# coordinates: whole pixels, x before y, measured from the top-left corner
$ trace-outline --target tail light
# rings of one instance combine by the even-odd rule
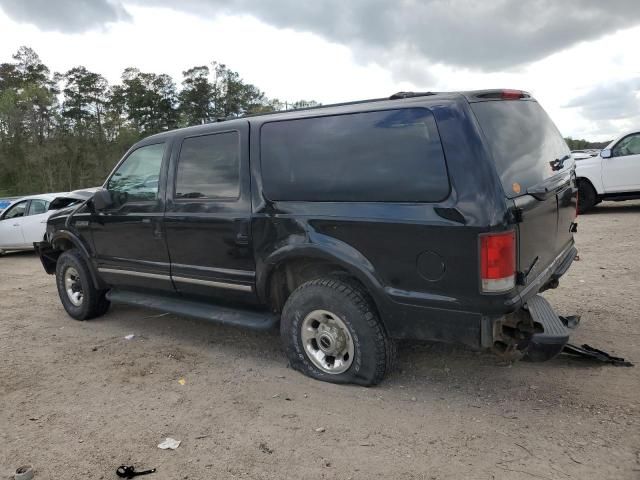
[[[496,293],[509,291],[515,287],[516,271],[516,256],[515,231],[509,231],[507,232],[493,233],[480,235],[480,271],[481,275],[482,291],[486,293]]]

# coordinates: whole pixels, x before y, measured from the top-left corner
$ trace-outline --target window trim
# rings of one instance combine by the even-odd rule
[[[635,155],[639,155],[640,154],[619,155],[614,155],[615,150],[621,142],[628,138],[629,137],[637,135],[640,136],[640,132],[633,132],[626,135],[616,142],[614,146],[611,149],[612,154],[612,158],[621,158]]]
[[[261,193],[264,198],[271,202],[302,203],[327,204],[334,203],[363,204],[384,204],[413,205],[424,205],[439,204],[444,202],[450,198],[453,190],[446,152],[436,117],[432,109],[422,105],[412,105],[409,106],[361,110],[328,114],[302,116],[291,118],[285,118],[263,122],[259,127],[258,136],[258,143],[261,187]],[[390,201],[386,200],[364,201],[332,200],[275,200],[269,197],[264,186],[263,169],[262,144],[262,130],[265,125],[293,121],[302,121],[312,119],[371,113],[406,110],[417,109],[427,110],[433,119],[438,136],[443,158],[447,180],[447,191],[443,198],[437,200],[423,201]]]
[[[126,204],[152,204],[161,200],[161,184],[164,166],[166,162],[167,153],[170,149],[170,139],[163,139],[159,141],[141,144],[127,151],[121,160],[114,167],[102,185],[103,189],[108,190],[108,185],[111,179],[118,170],[127,160],[132,154],[142,148],[157,145],[164,145],[159,173],[158,184],[158,190],[156,193],[156,199],[152,200],[141,200],[127,201]]]
[[[220,202],[231,203],[238,202],[242,197],[242,132],[236,128],[203,133],[184,136],[180,141],[176,154],[176,159],[173,174],[173,180],[172,185],[173,189],[172,196],[172,200],[181,204],[201,202],[206,203],[216,203]],[[177,197],[177,181],[181,155],[184,142],[189,139],[231,133],[237,133],[238,139],[237,147],[238,157],[238,194],[234,197],[218,197],[214,198],[206,197],[193,198]]]

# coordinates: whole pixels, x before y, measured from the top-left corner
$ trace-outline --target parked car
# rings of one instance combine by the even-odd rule
[[[83,197],[75,191],[70,193],[55,193],[34,195],[20,198],[12,202],[0,215],[0,254],[10,251],[28,250],[34,248],[33,243],[45,240],[46,223],[49,216],[56,210],[90,197],[94,192],[88,193]]]
[[[585,158],[576,158],[576,172],[579,189],[579,210],[582,214],[604,200],[621,201],[640,198],[640,131],[631,131],[614,140],[596,156]]]
[[[396,339],[419,339],[462,343],[477,349],[490,349],[507,358],[549,359],[558,354],[569,339],[568,330],[539,292],[556,287],[576,255],[573,237],[576,202],[574,163],[564,140],[541,106],[526,92],[491,90],[460,93],[398,93],[389,98],[240,118],[162,133],[137,142],[127,153],[88,203],[54,213],[48,221],[48,241],[37,245],[46,272],[54,274],[62,304],[70,316],[81,321],[104,314],[114,301],[257,329],[280,328],[283,345],[292,367],[322,381],[375,385],[392,368]]]

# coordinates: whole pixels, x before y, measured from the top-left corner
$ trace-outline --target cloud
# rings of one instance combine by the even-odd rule
[[[106,24],[121,21],[131,21],[131,16],[119,2],[106,0],[0,0],[0,9],[17,22],[32,24],[45,31],[57,31],[69,33],[79,33],[98,28],[103,28]]]
[[[351,47],[359,57],[365,51],[367,60],[381,64],[393,54],[398,61],[440,63],[489,71],[496,71],[529,63],[582,41],[592,40],[617,30],[640,24],[640,2],[636,0],[574,0],[570,2],[551,0],[321,0],[310,1],[290,0],[142,0],[129,0],[139,5],[151,7],[160,6],[189,12],[202,18],[214,17],[220,14],[251,15],[273,26],[315,33],[330,41]],[[16,20],[34,23],[40,28],[74,32],[92,29],[105,23],[128,19],[128,15],[120,0],[96,0],[80,2],[72,0],[50,2],[46,0],[0,0],[1,8]]]
[[[599,85],[586,93],[571,100],[565,106],[571,108],[579,108],[583,116],[588,119],[596,121],[605,119],[612,120],[628,119],[640,116],[640,78],[636,78],[605,85]]]
[[[631,129],[640,127],[640,77],[597,86],[584,94],[573,99],[564,106],[568,108],[575,108],[581,117],[590,122],[591,126],[587,133],[591,136],[601,136],[614,137]]]

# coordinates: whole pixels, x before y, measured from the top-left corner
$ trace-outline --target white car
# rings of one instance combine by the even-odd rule
[[[592,157],[580,157],[574,154],[579,192],[579,212],[583,213],[604,200],[622,201],[623,200],[640,199],[640,130],[635,130],[619,137],[613,141],[596,156]]]
[[[49,210],[50,203],[58,197],[66,195],[58,193],[59,194],[42,194],[23,197],[11,203],[0,215],[0,254],[12,250],[24,250],[33,248],[33,243],[42,241],[45,235],[47,219],[54,210]]]

